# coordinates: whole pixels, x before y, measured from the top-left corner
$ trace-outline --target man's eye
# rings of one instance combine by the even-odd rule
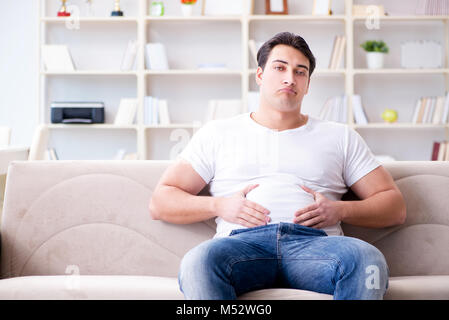
[[[300,75],[305,75],[305,72],[301,71],[298,71],[297,74]]]
[[[280,66],[275,66],[275,67],[276,70],[280,70],[284,67]]]

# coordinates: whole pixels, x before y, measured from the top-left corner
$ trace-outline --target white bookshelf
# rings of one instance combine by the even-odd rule
[[[337,0],[332,2],[334,14],[330,16],[311,16],[311,3],[289,1],[289,15],[263,15],[265,0],[254,0],[254,13],[235,16],[199,16],[201,0],[196,5],[194,17],[183,17],[177,0],[164,1],[166,8],[164,17],[149,17],[149,0],[121,1],[125,17],[110,17],[108,12],[112,10],[113,1],[96,1],[95,16],[84,16],[85,0],[72,0],[71,4],[80,7],[80,17],[56,17],[60,1],[39,0],[39,48],[44,44],[68,44],[78,70],[71,72],[48,72],[42,68],[40,50],[36,57],[40,65],[39,80],[39,122],[46,125],[50,132],[47,145],[61,151],[61,158],[69,160],[74,151],[64,152],[64,148],[71,148],[71,143],[60,145],[61,141],[78,141],[88,136],[89,140],[85,148],[81,147],[79,158],[91,159],[95,157],[106,159],[112,158],[114,149],[124,148],[124,144],[114,146],[114,141],[131,144],[128,149],[137,153],[139,159],[169,159],[171,150],[185,144],[194,132],[199,128],[209,99],[242,99],[246,111],[248,102],[248,92],[257,90],[254,78],[257,70],[248,49],[248,40],[264,41],[277,32],[286,30],[301,34],[308,42],[318,62],[312,78],[310,93],[304,100],[303,112],[317,115],[326,99],[335,95],[347,95],[360,94],[373,119],[367,126],[354,124],[351,104],[348,111],[348,124],[363,135],[375,154],[386,153],[375,145],[382,145],[383,138],[424,137],[411,156],[396,156],[401,160],[429,160],[432,140],[449,139],[449,125],[413,124],[408,122],[414,109],[414,101],[422,96],[442,95],[449,90],[449,16],[388,15],[380,17],[380,23],[387,30],[365,31],[362,26],[365,18],[352,15],[352,4],[372,4],[362,0]],[[367,37],[392,37],[390,33],[398,33],[397,37],[405,36],[404,26],[421,25],[443,34],[444,58],[444,69],[402,69],[394,61],[381,70],[366,70],[358,43]],[[90,125],[51,124],[49,119],[50,103],[57,100],[78,100],[105,101],[107,123]],[[144,44],[139,47],[135,71],[120,71],[120,63],[128,40],[136,40],[140,43],[162,42],[166,45],[170,71],[149,70],[145,69]],[[369,89],[373,84],[391,81],[406,92],[409,82],[415,87],[421,77],[427,77],[421,93],[411,88],[412,95],[399,104],[400,122],[392,124],[379,122],[382,110],[390,106],[388,100],[377,99],[378,94]],[[168,99],[172,125],[146,125],[143,120],[144,97],[150,95]],[[114,126],[113,121],[121,97],[129,97],[138,99],[138,110],[135,124],[127,126]],[[338,34],[344,34],[347,40],[343,67],[334,71],[327,68],[332,48],[333,37]],[[212,59],[225,60],[228,68],[221,70],[200,70],[194,66],[203,59]],[[386,41],[390,48],[399,49],[396,38],[391,38],[392,45]],[[52,137],[57,135],[67,135],[67,139]],[[111,147],[102,154],[97,149]],[[79,30],[72,30],[75,21],[79,26]],[[396,96],[390,101],[403,101]],[[387,1],[377,1],[383,5]],[[430,135],[421,134],[430,131]]]

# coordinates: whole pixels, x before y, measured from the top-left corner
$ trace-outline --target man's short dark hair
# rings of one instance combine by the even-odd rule
[[[264,70],[269,55],[272,49],[276,46],[281,44],[290,46],[298,50],[304,54],[308,58],[310,66],[309,77],[311,76],[315,68],[316,64],[316,60],[309,47],[305,40],[300,36],[290,32],[282,32],[277,34],[262,45],[257,54],[257,59],[258,65]]]

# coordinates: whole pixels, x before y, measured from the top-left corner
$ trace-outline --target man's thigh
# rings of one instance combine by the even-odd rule
[[[195,273],[199,278],[211,278],[205,281],[212,281],[219,279],[216,277],[225,277],[234,288],[237,296],[246,292],[254,290],[272,287],[276,280],[278,266],[278,262],[276,254],[275,234],[271,236],[269,230],[249,230],[234,234],[228,237],[218,238],[209,240],[199,245],[188,252],[183,259],[181,268],[181,272]]]
[[[366,276],[365,271],[377,261],[382,262],[383,257],[379,250],[370,244],[359,239],[342,236],[324,236],[320,237],[313,237],[312,239],[295,241],[291,239],[285,242],[281,242],[280,248],[281,262],[281,267],[280,271],[283,284],[289,287],[330,294],[333,294],[337,283],[346,273],[352,272],[355,277]],[[354,272],[355,268],[359,271]]]

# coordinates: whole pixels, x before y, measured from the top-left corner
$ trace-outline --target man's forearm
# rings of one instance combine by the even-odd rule
[[[160,219],[169,222],[179,224],[187,224],[206,220],[215,217],[214,198],[210,196],[199,196],[193,195],[178,188],[169,186],[160,186],[152,197],[150,203],[150,213],[153,219]]]
[[[352,201],[342,201],[342,216],[341,221],[349,224],[366,227],[378,228],[402,224],[405,219],[405,204],[401,194],[395,190],[388,190],[386,191],[380,192],[364,200]]]

